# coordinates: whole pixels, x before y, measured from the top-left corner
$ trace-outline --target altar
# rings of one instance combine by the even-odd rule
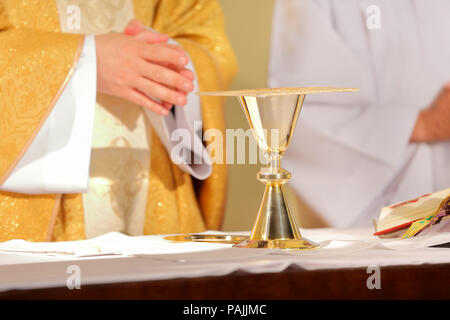
[[[268,249],[235,248],[228,244],[196,243],[177,243],[164,240],[164,236],[151,236],[131,237],[117,233],[112,233],[93,239],[76,242],[46,243],[33,243],[17,240],[0,243],[0,297],[4,299],[226,299],[381,299],[449,298],[450,294],[449,278],[450,274],[450,233],[442,233],[408,239],[380,239],[373,236],[371,228],[358,229],[304,229],[301,233],[320,244],[320,248],[312,250],[288,251]],[[247,233],[233,233],[237,235],[244,235]]]

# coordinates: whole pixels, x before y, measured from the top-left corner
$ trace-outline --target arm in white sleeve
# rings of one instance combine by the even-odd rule
[[[274,10],[269,77],[269,87],[294,86],[322,86],[355,87],[361,90],[356,93],[311,94],[306,97],[304,107],[300,116],[300,123],[307,124],[331,140],[350,148],[362,155],[389,165],[396,165],[402,158],[407,148],[420,108],[425,107],[421,103],[400,105],[395,102],[387,103],[379,103],[379,99],[370,50],[361,46],[351,47],[336,30],[335,22],[327,5],[330,1],[286,1],[276,1]],[[346,27],[352,30],[353,42],[358,43],[366,43],[368,38],[364,18],[347,21]],[[349,14],[353,7],[348,6]]]
[[[84,45],[79,60],[69,81],[44,124],[21,160],[5,182],[0,186],[0,190],[5,191],[30,194],[72,193],[86,192],[88,188],[90,155],[96,96],[96,52],[94,36],[86,36]]]
[[[345,146],[367,157],[392,166],[398,165],[406,151],[420,110],[405,106],[365,106],[349,105],[349,106],[308,103],[306,98],[303,110],[301,116],[301,121],[306,124],[315,129],[329,139]]]
[[[210,158],[202,141],[202,123],[200,98],[194,93],[198,91],[198,83],[195,69],[192,62],[190,58],[186,68],[192,71],[195,76],[194,85],[194,89],[188,93],[186,106],[174,106],[175,110],[175,116],[171,113],[166,116],[160,116],[146,109],[147,114],[155,131],[156,131],[173,162],[179,166],[181,170],[188,173],[197,179],[203,180],[209,177],[212,172],[212,166]],[[173,44],[178,44],[170,38],[169,42]]]

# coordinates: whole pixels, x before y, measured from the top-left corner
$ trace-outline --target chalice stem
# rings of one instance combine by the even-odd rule
[[[255,240],[294,239],[301,239],[299,229],[294,219],[291,211],[287,203],[285,193],[283,189],[283,184],[278,181],[272,182],[265,180],[266,186],[261,205],[259,210],[257,219],[251,234],[250,239]]]

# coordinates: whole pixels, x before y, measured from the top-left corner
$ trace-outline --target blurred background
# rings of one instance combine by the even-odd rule
[[[226,30],[239,64],[239,71],[232,84],[231,89],[263,88],[267,86],[267,77],[269,58],[272,17],[274,0],[248,0],[242,1],[220,0],[226,21]],[[227,208],[223,228],[226,231],[250,230],[255,220],[265,187],[255,178],[260,165],[242,165],[234,164],[229,166],[230,179],[229,183]],[[240,128],[247,130],[249,126],[244,114],[236,98],[227,98],[226,103],[226,114],[227,128]],[[302,208],[293,191],[287,187],[287,197],[293,211],[297,214]]]
[[[239,66],[239,71],[232,84],[232,89],[240,89],[266,87],[269,56],[273,0],[252,0],[240,1],[220,0],[224,12],[226,24],[226,30],[234,50]],[[263,185],[256,179],[256,174],[260,165],[241,165],[235,164],[229,166],[230,179],[229,184],[227,208],[223,227],[225,231],[238,230],[250,230],[255,220],[264,189]],[[236,98],[226,98],[226,116],[227,128],[242,128],[246,130],[250,127]],[[239,5],[239,11],[235,6]]]

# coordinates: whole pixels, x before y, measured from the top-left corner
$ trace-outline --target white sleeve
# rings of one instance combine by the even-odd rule
[[[24,155],[6,181],[0,186],[0,190],[5,191],[30,194],[75,193],[85,192],[88,188],[90,155],[96,96],[96,52],[94,36],[86,36],[80,57],[73,74],[43,126]]]
[[[212,167],[211,160],[202,141],[202,122],[200,98],[194,93],[198,91],[198,83],[195,69],[190,58],[186,68],[192,71],[195,75],[194,88],[187,96],[187,104],[184,106],[174,106],[175,116],[171,113],[166,116],[160,116],[145,108],[146,112],[152,125],[173,162],[179,166],[181,170],[188,173],[197,179],[203,180],[209,177],[212,172]],[[169,43],[177,44],[174,40],[169,39]]]
[[[366,106],[351,105],[345,106],[308,103],[308,97],[306,97],[304,107],[300,116],[302,122],[309,125],[316,130],[329,139],[369,158],[375,159],[381,162],[394,167],[401,162],[410,144],[410,137],[413,131],[419,111],[405,106],[382,106],[378,105]]]
[[[336,30],[326,4],[332,1],[299,1],[285,0],[275,2],[272,33],[271,54],[269,70],[269,85],[273,87],[284,86],[322,86],[355,87],[361,90],[356,93],[348,93],[312,94],[307,96],[300,117],[301,123],[307,124],[332,141],[345,146],[360,154],[392,166],[400,162],[406,151],[419,111],[423,106],[400,105],[396,103],[382,104],[378,102],[376,87],[373,82],[373,76],[369,57],[362,53],[355,53]],[[359,26],[365,19],[357,19],[346,23],[353,23],[354,41],[364,42],[365,27]]]

